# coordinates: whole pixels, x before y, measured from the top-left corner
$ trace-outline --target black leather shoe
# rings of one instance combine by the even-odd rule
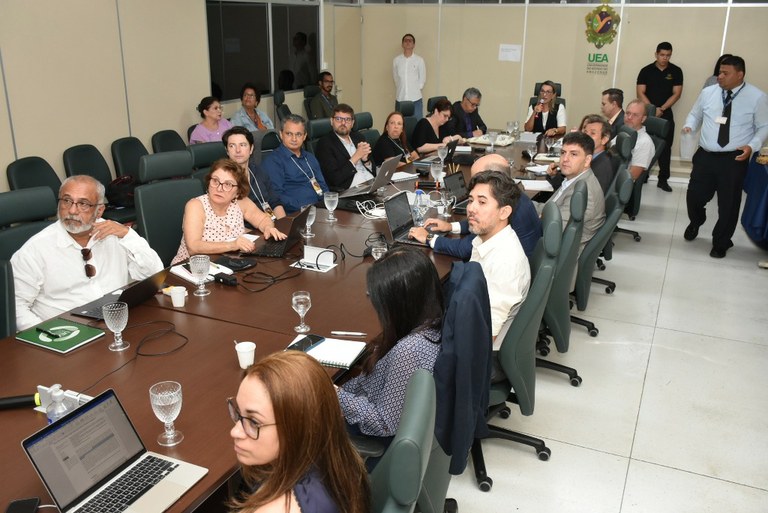
[[[661,189],[666,192],[672,192],[672,189],[670,185],[665,181],[659,181],[657,185],[657,187]]]
[[[726,255],[726,250],[721,250],[713,247],[710,253],[710,257],[715,258],[719,258],[717,259],[724,258]]]
[[[699,227],[692,224],[689,224],[687,228],[685,229],[684,236],[685,240],[690,241],[694,240],[698,236],[699,228]]]

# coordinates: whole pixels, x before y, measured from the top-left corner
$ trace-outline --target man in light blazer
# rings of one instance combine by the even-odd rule
[[[333,131],[322,138],[318,141],[315,153],[330,190],[341,192],[373,178],[372,162],[370,160],[371,146],[360,133],[352,131],[354,124],[354,111],[348,104],[339,104],[334,108],[330,119]]]

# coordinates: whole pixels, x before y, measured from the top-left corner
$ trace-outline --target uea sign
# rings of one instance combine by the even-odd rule
[[[588,61],[591,62],[603,62],[607,63],[609,62],[607,54],[593,53],[592,53],[588,55]]]
[[[598,50],[607,44],[611,44],[616,36],[619,25],[621,20],[618,14],[608,5],[604,3],[588,13],[585,17],[586,30],[585,32],[587,41],[595,45]],[[588,53],[588,61],[586,65],[586,73],[594,75],[608,75],[608,53]]]

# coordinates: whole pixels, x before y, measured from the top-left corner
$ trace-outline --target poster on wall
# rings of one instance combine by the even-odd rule
[[[585,70],[587,75],[599,76],[608,76],[610,67],[609,54],[602,50],[604,46],[612,43],[617,35],[621,19],[614,9],[609,4],[602,4],[596,8],[585,16],[586,29],[585,32],[587,42],[595,46],[597,51],[588,53],[585,65]]]

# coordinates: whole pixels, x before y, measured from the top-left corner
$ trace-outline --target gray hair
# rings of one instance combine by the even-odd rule
[[[61,185],[60,190],[64,188],[68,183],[73,182],[79,182],[94,186],[96,189],[99,204],[106,204],[105,191],[105,187],[102,183],[91,176],[87,175],[74,175],[67,178],[63,181]]]
[[[301,124],[306,132],[306,127],[307,121],[300,115],[291,113],[283,121],[283,126],[289,122],[299,124]]]
[[[467,89],[466,89],[464,93],[463,94],[463,98],[470,99],[476,98],[481,99],[482,95],[480,91],[477,88],[471,87]]]

